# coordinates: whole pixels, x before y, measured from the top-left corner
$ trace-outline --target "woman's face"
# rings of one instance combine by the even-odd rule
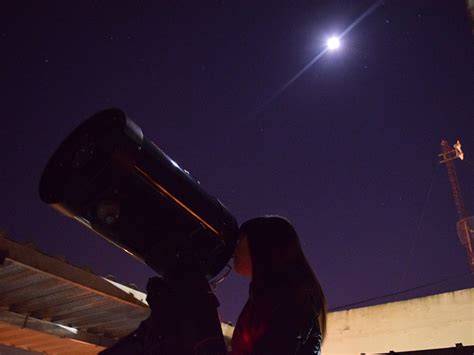
[[[250,252],[248,244],[248,240],[246,235],[240,235],[238,241],[234,254],[234,268],[236,272],[244,276],[252,277],[252,263],[250,255]]]

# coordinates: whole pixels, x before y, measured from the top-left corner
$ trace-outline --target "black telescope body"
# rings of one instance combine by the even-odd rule
[[[119,109],[109,109],[98,113],[85,121],[69,135],[49,160],[41,178],[39,189],[41,199],[59,212],[80,222],[114,244],[148,265],[162,276],[181,262],[193,261],[209,279],[217,275],[229,261],[235,248],[238,226],[235,218],[215,197],[208,194],[188,172],[182,169],[152,141],[144,136],[140,128]]]

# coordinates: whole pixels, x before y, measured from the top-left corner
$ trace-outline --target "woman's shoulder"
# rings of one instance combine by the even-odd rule
[[[292,307],[292,306],[309,304],[313,303],[318,294],[316,285],[311,280],[300,275],[296,274],[286,274],[278,275],[278,277],[269,278],[262,282],[252,282],[250,288],[250,298],[258,303],[263,303],[270,304],[277,307]]]
[[[293,307],[302,306],[307,304],[311,304],[313,298],[311,288],[305,287],[304,285],[292,284],[282,285],[279,289],[275,291],[271,298],[274,306],[279,308],[284,307]]]
[[[317,293],[314,288],[304,285],[292,285],[292,287],[282,291],[274,300],[272,313],[277,313],[286,318],[295,318],[308,321],[309,320],[318,317],[321,311],[317,301],[318,299]]]

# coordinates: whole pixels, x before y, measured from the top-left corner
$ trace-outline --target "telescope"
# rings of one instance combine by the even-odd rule
[[[63,142],[51,157],[41,177],[39,191],[41,200],[59,212],[74,219],[139,260],[145,263],[162,276],[181,263],[192,263],[200,269],[208,280],[216,276],[225,266],[232,256],[237,240],[237,221],[227,208],[215,197],[205,191],[198,182],[167,155],[151,140],[145,137],[141,129],[121,109],[112,108],[97,113],[80,124]]]

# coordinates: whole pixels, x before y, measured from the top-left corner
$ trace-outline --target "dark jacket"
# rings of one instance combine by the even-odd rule
[[[320,354],[322,337],[318,320],[319,310],[315,309],[311,292],[298,285],[287,282],[278,281],[257,287],[252,283],[250,287],[249,298],[240,315],[236,325],[232,339],[232,355],[294,355]]]

